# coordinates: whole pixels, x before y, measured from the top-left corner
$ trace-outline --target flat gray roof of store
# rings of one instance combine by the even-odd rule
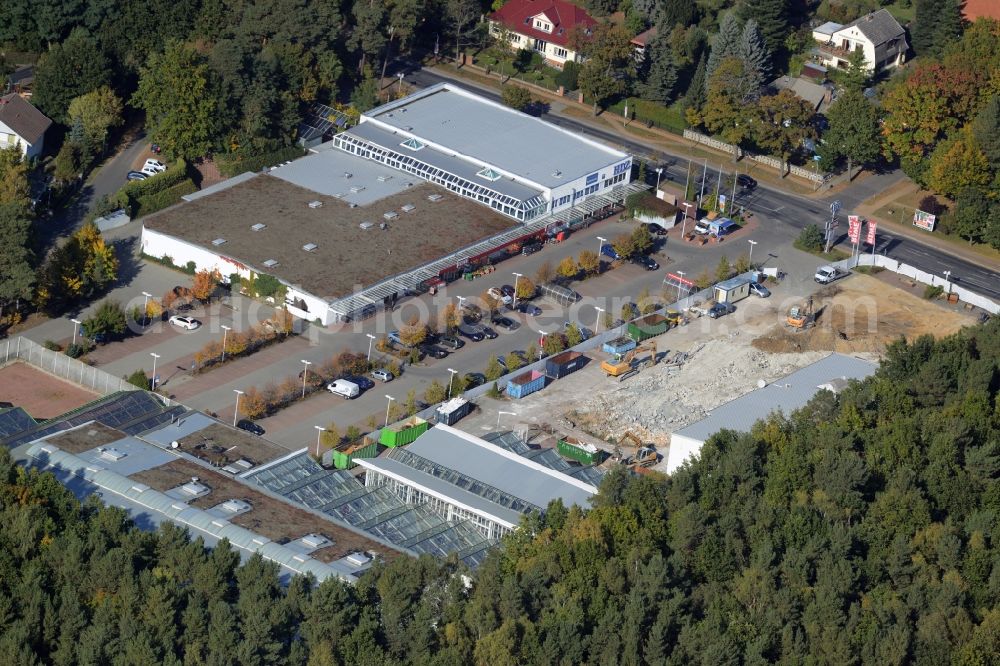
[[[447,83],[441,83],[377,108],[363,115],[359,127],[364,127],[366,118],[374,118],[405,133],[455,151],[475,161],[480,161],[553,189],[567,182],[627,159],[627,154],[569,132],[542,120],[506,107]],[[554,172],[562,172],[561,178],[554,176]]]
[[[803,407],[819,390],[819,386],[840,378],[861,380],[871,376],[878,368],[877,364],[838,353],[834,353],[787,376],[722,405],[713,410],[709,416],[675,433],[696,440],[704,441],[720,430],[726,429],[748,433],[755,422],[779,411],[786,416]]]
[[[501,448],[477,437],[448,426],[439,424],[426,432],[405,448],[411,453],[489,485],[501,491],[544,509],[552,499],[561,498],[566,506],[576,504],[585,508],[589,507],[589,498],[597,491],[596,487]]]
[[[418,177],[332,147],[332,141],[310,150],[311,154],[270,170],[269,174],[293,184],[318,193],[338,198],[350,204],[365,206],[401,192],[421,182]]]
[[[362,123],[346,132],[408,157],[409,156],[455,175],[519,200],[525,200],[542,195],[542,190],[525,184],[509,177],[505,177],[492,181],[479,177],[476,173],[483,168],[482,163],[438,150],[431,146],[426,146],[418,151],[412,151],[400,145],[408,136],[395,133],[372,123]],[[406,172],[394,171],[407,176]]]

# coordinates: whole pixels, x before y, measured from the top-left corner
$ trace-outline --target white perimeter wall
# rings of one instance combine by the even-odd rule
[[[242,278],[250,277],[251,272],[258,273],[267,271],[259,271],[237,260],[169,235],[143,227],[141,243],[143,252],[148,255],[160,258],[168,255],[176,266],[184,266],[189,262],[194,262],[197,270],[218,270],[222,277],[227,278],[236,272]],[[326,325],[330,324],[334,317],[326,301],[282,281],[288,289],[286,299],[300,299],[305,302],[308,312],[286,303],[284,305],[293,316],[313,321],[318,318]]]

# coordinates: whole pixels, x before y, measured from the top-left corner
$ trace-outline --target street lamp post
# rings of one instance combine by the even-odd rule
[[[516,310],[517,304],[517,296],[518,282],[520,277],[523,277],[523,275],[517,272],[512,273],[515,277],[514,289],[514,293],[512,303],[512,309]]]
[[[502,411],[498,411],[497,429],[499,429],[500,425],[500,420],[502,415],[507,415],[516,416],[516,413],[512,412]]]
[[[152,352],[149,353],[153,358],[153,363],[151,385],[152,389],[155,390],[157,382],[156,381],[156,364],[157,360],[160,356],[159,354]]]
[[[752,254],[754,247],[758,242],[748,238],[748,242],[750,245],[750,249],[748,261],[751,270],[753,270],[752,258]]]
[[[946,279],[947,283],[947,293],[950,294],[951,292],[951,286],[950,277],[953,271],[949,270],[944,270],[943,273]]]
[[[397,74],[399,81],[398,92],[398,96],[401,96],[401,89],[403,81],[405,74],[404,72],[400,72]]]
[[[663,169],[662,167],[657,167],[655,170],[657,174],[656,189],[656,191],[657,195],[658,195],[661,176]]]
[[[607,240],[608,239],[598,236],[597,235],[597,239],[599,242],[599,247],[598,258],[600,258],[603,245]]]
[[[369,340],[369,345],[367,357],[367,362],[370,367],[370,359],[372,351],[372,344],[376,338],[373,334],[367,333],[366,336]]]
[[[684,237],[686,232],[686,222],[690,214],[691,203],[685,201],[682,205],[685,209],[684,217],[682,221],[682,241]]]
[[[396,399],[391,396],[386,394],[385,396],[387,399],[387,409],[386,413],[385,426],[388,426],[389,420],[389,414],[392,402]]]
[[[143,322],[146,322],[148,315],[148,300],[153,296],[148,292],[144,291],[140,293],[144,296],[143,317]]]
[[[454,376],[458,373],[458,371],[450,368],[447,369],[450,374],[448,393],[449,400],[452,396],[452,392]]]
[[[596,310],[598,314],[597,316],[597,320],[595,328],[595,335],[600,332],[600,327],[602,315],[607,311],[603,308],[595,306],[595,310]]]
[[[302,397],[305,398],[306,385],[308,373],[308,367],[313,363],[310,361],[304,359],[300,361],[304,364],[303,378],[302,391]]]
[[[680,293],[681,285],[681,281],[678,279],[677,290],[677,301],[679,304],[681,300]],[[677,275],[681,278],[685,275],[685,271],[677,271]]]
[[[318,458],[320,454],[320,446],[322,433],[328,430],[322,426],[314,425],[314,427],[317,431],[316,450],[315,456]]]
[[[70,320],[74,325],[73,334],[72,345],[75,346],[78,332],[78,329],[82,322],[77,319],[73,318]]]
[[[244,394],[244,391],[236,389],[234,389],[234,393],[236,393],[236,402],[233,423],[233,427],[237,427],[236,426],[238,420],[239,410],[239,404],[240,396]]]
[[[459,310],[459,314],[461,317],[461,312],[464,305],[464,301],[467,300],[467,297],[456,295],[456,297],[459,303],[458,306]]]
[[[224,332],[224,335],[222,347],[221,363],[225,361],[226,347],[227,337],[228,333],[231,329],[231,327],[226,325],[220,325]]]

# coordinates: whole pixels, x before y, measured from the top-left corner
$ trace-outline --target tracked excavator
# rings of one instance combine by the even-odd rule
[[[641,352],[648,351],[652,352],[648,360],[649,365],[655,365],[657,361],[657,347],[655,342],[650,342],[643,346],[634,348],[622,356],[620,355],[614,360],[606,360],[601,362],[601,367],[607,376],[621,379],[634,373],[638,372],[638,368],[633,366],[633,362],[637,354]]]
[[[810,297],[807,303],[804,307],[794,306],[789,312],[786,318],[786,325],[796,330],[805,330],[815,324],[815,314],[813,311],[813,299]]]

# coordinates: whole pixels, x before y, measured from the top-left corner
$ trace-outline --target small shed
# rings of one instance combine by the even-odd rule
[[[545,374],[552,379],[559,379],[583,367],[586,361],[585,357],[581,353],[572,351],[568,351],[555,355],[546,360],[545,367]]]
[[[524,397],[545,387],[545,374],[537,370],[532,370],[515,377],[509,380],[506,391],[509,396],[516,399]]]
[[[716,302],[723,303],[733,303],[749,296],[749,291],[750,279],[742,276],[733,278],[719,283],[715,286],[714,293]]]
[[[427,421],[419,417],[414,416],[404,421],[382,428],[379,439],[379,443],[392,448],[412,443],[418,437],[429,429],[430,425]]]
[[[437,422],[447,425],[452,425],[472,411],[474,404],[468,400],[460,397],[456,397],[439,405],[436,411],[436,416]]]

